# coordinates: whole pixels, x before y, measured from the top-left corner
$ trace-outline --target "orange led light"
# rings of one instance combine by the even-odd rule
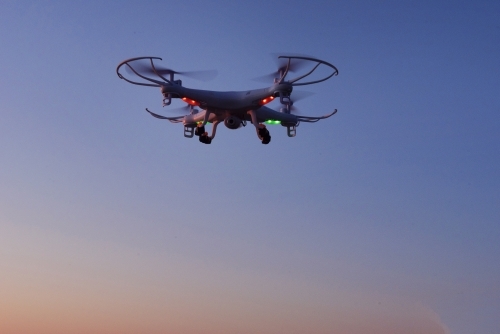
[[[270,97],[265,98],[260,101],[262,105],[266,104],[272,101],[273,99],[274,101],[274,96],[270,96]]]
[[[187,103],[194,106],[199,106],[199,103],[197,101],[183,97],[182,100]]]

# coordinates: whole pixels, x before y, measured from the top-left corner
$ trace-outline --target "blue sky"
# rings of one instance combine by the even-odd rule
[[[419,333],[498,333],[500,329],[500,226],[500,78],[500,3],[493,1],[389,1],[381,3],[362,1],[255,1],[244,3],[227,1],[67,2],[3,1],[0,17],[0,115],[0,273],[0,333],[134,333],[138,332],[231,333]],[[301,124],[295,138],[288,138],[284,127],[271,127],[272,142],[264,147],[249,127],[234,132],[221,126],[211,146],[184,138],[181,126],[151,118],[143,108],[162,113],[160,91],[127,84],[115,75],[116,64],[127,58],[146,55],[163,57],[162,65],[179,70],[218,69],[219,77],[207,83],[183,78],[186,87],[215,90],[245,90],[265,86],[250,79],[274,71],[273,52],[305,53],[337,65],[340,76],[306,89],[316,94],[297,103],[304,114],[321,115],[338,108],[336,116],[314,124]]]

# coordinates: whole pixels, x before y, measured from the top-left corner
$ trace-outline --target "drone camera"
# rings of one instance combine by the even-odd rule
[[[227,128],[232,129],[238,129],[242,124],[242,123],[241,119],[235,116],[229,116],[224,120],[224,124]]]

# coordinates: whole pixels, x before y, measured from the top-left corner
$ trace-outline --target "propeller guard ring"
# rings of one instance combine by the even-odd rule
[[[156,72],[156,69],[153,61],[154,59],[161,60],[163,59],[159,57],[137,57],[131,58],[123,61],[117,66],[116,71],[119,78],[136,85],[146,86],[153,87],[162,87],[165,83],[172,84],[172,82]],[[152,69],[158,77],[165,81],[163,82],[150,78],[138,73],[133,67],[130,63],[140,60],[144,60],[145,59],[149,59],[151,64]],[[126,78],[125,76],[120,73],[120,68],[125,65],[134,73],[134,74],[143,79],[153,83],[153,84],[146,83],[134,81]]]
[[[316,58],[300,56],[277,56],[280,58],[288,59],[288,63],[286,68],[283,74],[277,83],[283,83],[285,78],[288,74],[292,58],[293,59],[297,59],[315,62],[316,64],[309,72],[305,74],[291,80],[285,81],[293,86],[301,86],[319,83],[327,80],[333,76],[338,76],[338,69],[333,65],[325,61]],[[296,82],[310,75],[322,64],[330,68],[334,71],[331,74],[321,79],[302,83],[298,83]]]

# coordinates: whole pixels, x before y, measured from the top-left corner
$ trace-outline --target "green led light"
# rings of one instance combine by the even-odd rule
[[[282,122],[278,120],[268,120],[264,123],[274,125],[279,124]]]

